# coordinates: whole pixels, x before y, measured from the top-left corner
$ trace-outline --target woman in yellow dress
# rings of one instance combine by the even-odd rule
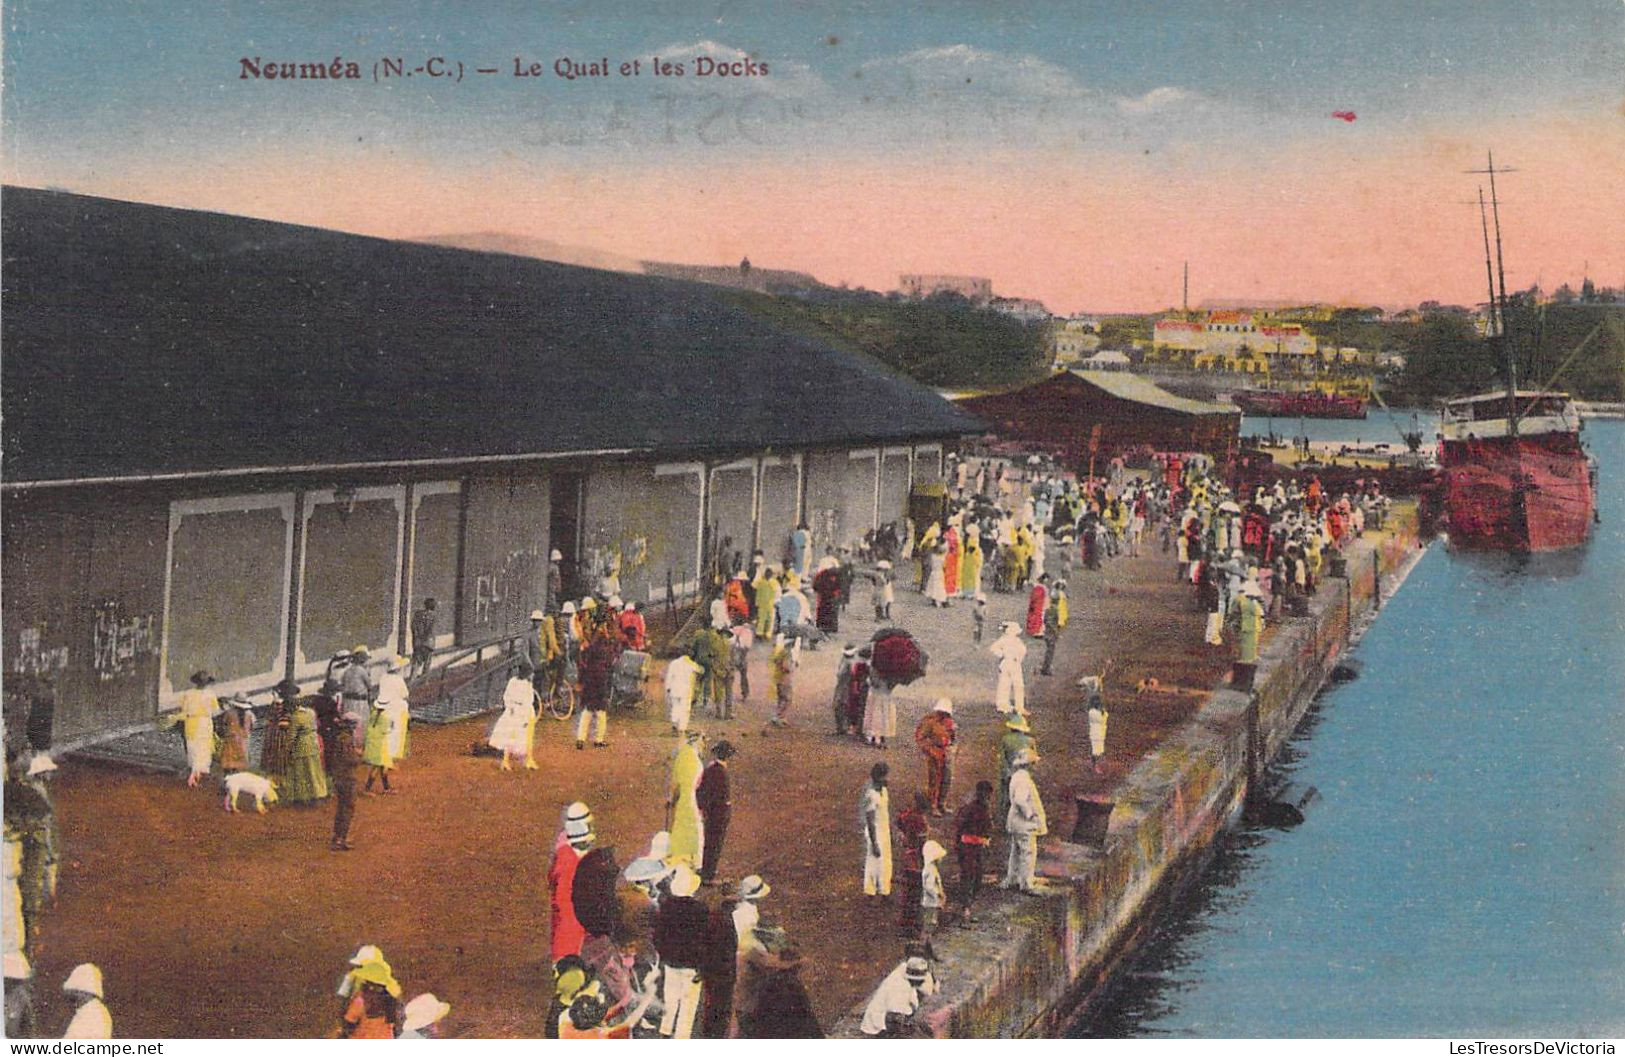
[[[214,718],[221,711],[216,696],[204,689],[215,681],[207,671],[197,671],[191,677],[192,689],[186,691],[178,698],[179,718],[184,737],[189,770],[188,787],[195,787],[201,778],[210,772],[215,747]]]
[[[703,770],[700,755],[704,734],[691,730],[686,732],[673,756],[669,794],[670,821],[667,828],[670,834],[668,862],[684,861],[695,867],[700,863],[703,844],[703,822],[697,802],[697,786]]]

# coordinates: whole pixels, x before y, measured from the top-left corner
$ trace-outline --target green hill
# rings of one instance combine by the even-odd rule
[[[729,291],[722,296],[779,325],[857,351],[925,385],[941,389],[970,389],[1000,387],[1043,377],[1047,373],[1049,356],[1044,326],[976,306],[956,295],[938,295],[921,301],[907,301],[865,291],[838,291],[795,297]]]

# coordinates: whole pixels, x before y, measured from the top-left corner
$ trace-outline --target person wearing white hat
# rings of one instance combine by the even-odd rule
[[[883,559],[875,563],[875,572],[871,575],[872,589],[871,597],[876,623],[891,620],[891,609],[895,596],[893,566],[890,560]]]
[[[372,944],[363,944],[348,960],[349,969],[341,979],[335,993],[340,998],[349,999],[359,984],[358,971],[374,964],[381,964],[387,972],[392,972],[380,948]]]
[[[936,993],[938,986],[926,957],[911,956],[897,965],[876,990],[867,1005],[860,1023],[860,1033],[870,1037],[916,1037],[920,1033],[914,1021],[924,998]]]
[[[664,1009],[659,1031],[663,1038],[690,1039],[701,996],[698,970],[705,956],[710,916],[706,905],[694,897],[701,884],[701,878],[684,862],[675,868],[670,884],[671,896],[662,900],[656,913],[653,931],[653,942],[665,968],[662,998]]]
[[[390,727],[391,723],[385,700],[381,697],[373,703],[369,714],[368,727],[364,737],[363,762],[368,765],[369,769],[363,792],[367,796],[377,795],[373,792],[374,781],[381,780],[383,793],[391,794],[395,792],[389,782],[389,771],[394,767],[394,759],[391,753]]]
[[[544,601],[546,608],[553,609],[559,606],[563,595],[563,581],[561,565],[563,555],[559,549],[553,547],[549,554],[549,564],[547,574],[547,593]]]
[[[794,676],[799,663],[801,639],[797,638],[791,643],[783,632],[775,636],[769,660],[769,684],[774,703],[774,711],[768,722],[774,726],[787,726],[789,713],[794,699]]]
[[[664,886],[672,874],[674,868],[668,862],[670,834],[660,830],[651,840],[649,848],[644,854],[634,859],[621,874],[625,880],[641,891],[656,906],[664,894]]]
[[[957,729],[953,716],[953,703],[948,697],[937,698],[931,711],[921,718],[914,733],[916,745],[925,757],[927,768],[927,796],[933,814],[940,817],[946,814],[946,805],[952,781],[952,768],[956,749]]]
[[[922,846],[921,897],[921,925],[920,937],[929,956],[936,957],[931,945],[931,940],[938,924],[940,913],[947,902],[939,863],[946,857],[946,849],[935,839],[927,839]]]
[[[33,993],[33,973],[28,958],[19,950],[8,950],[4,955],[4,1023],[5,1037],[13,1039],[34,1037],[36,1033]]]
[[[1019,751],[1013,760],[1008,792],[1009,806],[1006,818],[1006,827],[1009,837],[1009,850],[1006,871],[1000,887],[1038,895],[1036,876],[1037,837],[1047,834],[1047,818],[1031,769],[1041,759],[1036,751],[1030,748]]]
[[[1026,716],[1023,663],[1028,649],[1021,639],[1021,625],[1007,620],[1002,626],[1001,636],[988,649],[997,659],[997,676],[995,698],[997,712],[1006,715],[1013,713]]]
[[[1261,589],[1256,580],[1249,580],[1244,583],[1232,607],[1238,623],[1237,642],[1237,658],[1233,665],[1231,682],[1233,689],[1244,692],[1252,690],[1259,657],[1259,642],[1265,623]]]
[[[63,1039],[111,1039],[113,1026],[110,1013],[103,1001],[104,996],[102,974],[98,967],[90,963],[83,963],[74,968],[63,985],[63,991],[79,1003],[64,1033]]]
[[[642,652],[647,651],[647,628],[645,619],[639,611],[636,603],[629,601],[623,605],[616,622],[618,631],[626,649]]]
[[[742,937],[754,929],[760,920],[760,909],[758,905],[772,890],[761,876],[753,874],[746,877],[739,882],[737,890],[738,903],[733,912],[732,918],[737,936]]]
[[[580,955],[586,932],[576,914],[574,892],[576,872],[583,858],[592,848],[597,838],[591,816],[585,819],[566,819],[561,843],[555,845],[548,873],[550,900],[550,961],[554,963],[569,955]]]
[[[404,1008],[402,1029],[397,1039],[424,1039],[436,1037],[440,1031],[440,1023],[450,1011],[450,1004],[437,998],[433,993],[425,993],[409,1001]]]
[[[379,691],[379,701],[387,703],[385,709],[390,719],[390,753],[397,767],[409,751],[410,689],[403,673],[409,670],[412,662],[409,657],[397,655],[390,664],[386,673],[380,678]]]

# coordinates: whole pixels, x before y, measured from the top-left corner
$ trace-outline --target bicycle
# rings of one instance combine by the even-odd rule
[[[552,718],[559,721],[566,721],[574,714],[577,704],[577,692],[572,680],[561,676],[545,695],[538,694],[538,707]]]

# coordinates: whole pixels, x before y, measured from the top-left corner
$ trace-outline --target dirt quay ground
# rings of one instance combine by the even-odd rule
[[[70,764],[60,774],[56,795],[66,843],[58,904],[46,922],[37,969],[43,1028],[58,1034],[69,1013],[57,988],[73,964],[90,959],[103,967],[117,1035],[128,1037],[313,1037],[333,1031],[339,1007],[333,992],[349,954],[362,942],[381,945],[410,997],[429,990],[452,1003],[448,1034],[469,1037],[540,1036],[549,991],[547,863],[563,804],[579,798],[594,807],[602,839],[624,865],[663,825],[668,759],[675,740],[653,703],[635,717],[613,716],[609,751],[577,751],[563,724],[541,720],[538,772],[500,773],[495,760],[470,755],[490,719],[413,729],[412,753],[398,772],[398,795],[361,799],[350,854],[328,851],[332,802],[312,807],[275,806],[267,816],[225,814],[215,782],[190,791],[178,779]],[[969,604],[935,610],[903,583],[892,621],[918,634],[931,656],[929,677],[899,692],[900,739],[885,753],[833,735],[829,698],[841,642],[866,639],[876,627],[861,584],[835,644],[803,655],[791,730],[769,729],[765,648],[752,656],[752,696],[734,723],[700,720],[712,740],[725,736],[741,750],[732,767],[734,814],[721,869],[730,881],[756,871],[774,887],[763,916],[786,927],[807,955],[803,977],[826,1026],[861,1000],[901,955],[893,908],[866,906],[860,892],[862,845],[855,809],[871,763],[884,758],[892,764],[894,810],[924,786],[924,762],[911,741],[912,727],[939,695],[954,699],[961,735],[952,801],[965,799],[978,779],[996,777],[999,719],[992,706],[994,659],[972,643]],[[1173,559],[1158,552],[1073,577],[1070,625],[1062,635],[1054,677],[1037,674],[1043,643],[1029,639],[1026,687],[1043,758],[1037,773],[1055,834],[1071,830],[1074,792],[1105,791],[1201,703],[1202,693],[1137,698],[1134,684],[1152,675],[1165,687],[1211,688],[1228,668],[1230,652],[1205,648],[1189,589],[1173,582]],[[1076,675],[1098,671],[1108,657],[1116,662],[1107,685],[1112,717],[1105,775],[1091,774]],[[987,631],[1024,611],[1025,595],[992,595]],[[628,892],[628,920],[641,925],[640,900]],[[938,837],[950,819],[932,820]]]

